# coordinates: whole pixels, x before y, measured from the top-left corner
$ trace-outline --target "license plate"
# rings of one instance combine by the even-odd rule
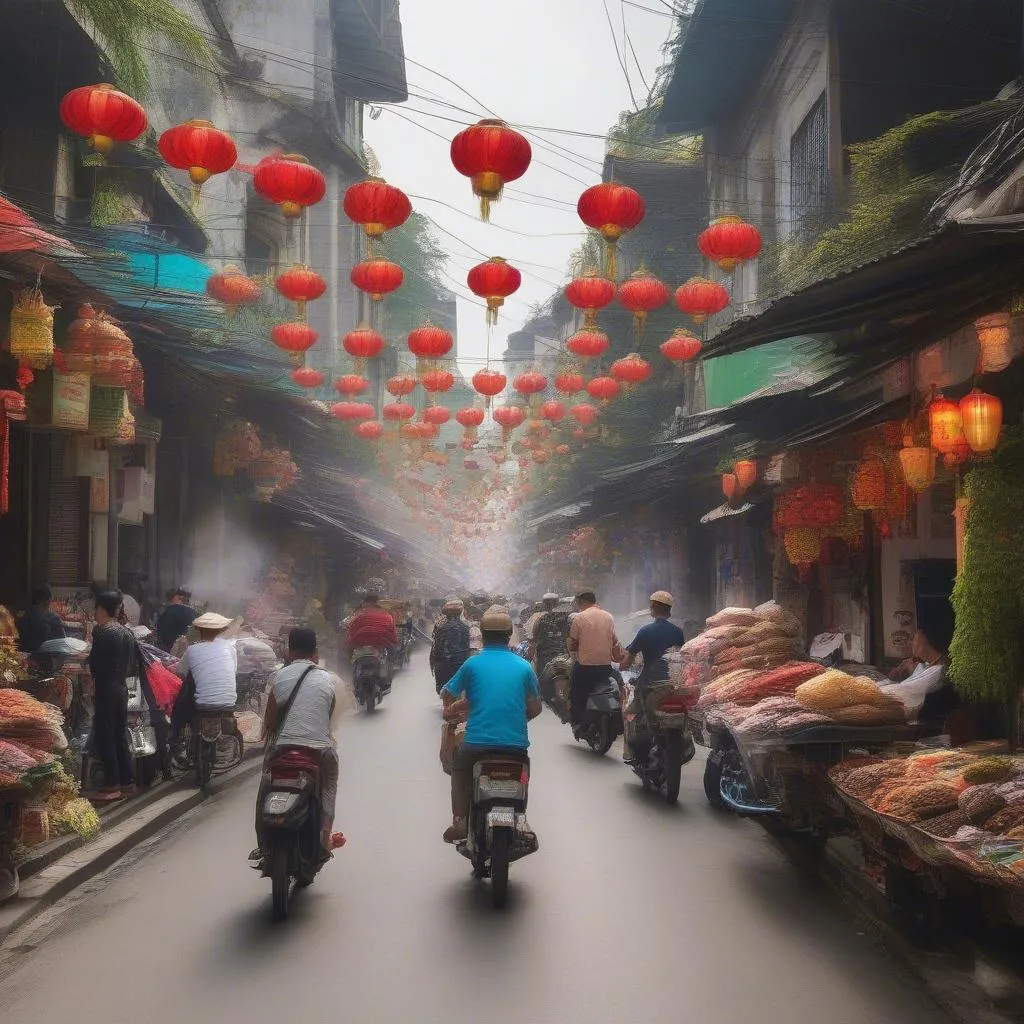
[[[513,809],[509,808],[500,808],[488,812],[487,822],[490,827],[501,827],[514,828],[515,824],[515,813]]]
[[[498,780],[483,776],[479,781],[479,789],[482,794],[489,798],[501,797],[514,798],[519,795],[520,785],[519,779],[507,780]]]

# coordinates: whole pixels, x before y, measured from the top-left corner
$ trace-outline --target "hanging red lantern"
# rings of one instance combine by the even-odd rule
[[[593,406],[587,403],[581,403],[571,407],[569,411],[569,415],[584,427],[592,425],[595,421],[597,417],[597,409]]]
[[[475,407],[466,407],[458,410],[456,414],[456,420],[464,429],[463,448],[473,448],[477,435],[477,428],[482,424],[485,417],[484,411]]]
[[[996,397],[985,393],[976,387],[960,401],[960,407],[964,435],[974,454],[986,454],[994,450],[997,446],[1002,425],[1003,411],[1002,402]]]
[[[348,401],[336,403],[331,407],[332,416],[342,421],[349,422],[359,420],[371,420],[376,413],[371,404]]]
[[[440,426],[448,422],[450,418],[450,410],[443,406],[432,406],[425,409],[422,414],[424,422]]]
[[[724,473],[721,477],[722,492],[727,502],[731,504],[736,496],[739,488],[737,477],[734,473]]]
[[[736,461],[733,467],[733,471],[740,491],[746,491],[756,483],[758,474],[758,467],[756,461],[748,459]]]
[[[956,451],[958,440],[962,434],[962,417],[959,405],[939,392],[928,405],[929,434],[931,446],[943,455]]]
[[[700,340],[684,329],[678,329],[673,333],[672,337],[661,344],[660,349],[665,357],[676,363],[685,363],[692,360],[700,353],[702,346]]]
[[[516,376],[513,381],[513,389],[520,394],[529,397],[536,395],[546,390],[548,383],[547,377],[538,371],[530,370]]]
[[[335,380],[334,385],[335,390],[340,394],[349,396],[353,396],[361,394],[367,390],[369,386],[369,381],[363,376],[356,374],[348,374],[340,377]]]
[[[21,363],[18,368],[15,375],[15,380],[20,390],[24,392],[35,380],[35,375],[31,367],[25,363]]]
[[[492,417],[503,429],[503,439],[506,446],[511,436],[513,430],[521,426],[525,419],[525,412],[522,407],[514,405],[500,405],[493,410]]]
[[[409,350],[417,359],[418,368],[421,374],[427,370],[432,363],[445,357],[451,350],[454,344],[454,339],[448,331],[428,323],[410,332],[407,339],[407,343]]]
[[[586,381],[582,374],[571,372],[565,372],[556,376],[554,382],[554,388],[558,393],[566,395],[572,395],[580,392],[585,389]]]
[[[635,332],[639,338],[649,313],[663,306],[669,299],[669,290],[664,283],[644,269],[639,269],[618,287],[618,296],[620,304],[633,313]]]
[[[582,360],[586,361],[590,359],[600,357],[609,348],[609,339],[605,333],[597,330],[584,328],[570,337],[566,344],[567,350]]]
[[[232,316],[239,306],[257,302],[262,294],[259,283],[244,274],[238,267],[231,265],[207,278],[206,292],[209,297],[225,305],[228,315]]]
[[[501,120],[485,119],[459,133],[452,141],[450,151],[451,160],[456,170],[471,180],[473,192],[480,200],[481,220],[489,221],[490,204],[500,199],[504,185],[523,176],[530,165],[532,154],[531,145],[524,136],[510,128]]]
[[[709,227],[702,232],[698,239],[698,247],[703,255],[727,272],[732,271],[736,266],[757,256],[762,246],[762,239],[758,229],[735,215],[726,215],[713,220]]]
[[[501,257],[494,257],[470,269],[467,276],[467,285],[474,294],[485,300],[487,307],[486,322],[492,325],[497,323],[499,310],[507,297],[513,294],[520,288],[522,280],[521,273]]]
[[[326,281],[317,273],[304,265],[295,265],[278,276],[275,282],[276,291],[285,298],[296,303],[299,319],[305,319],[306,313],[305,307],[307,302],[320,298],[326,292]]]
[[[418,383],[417,378],[410,374],[400,374],[392,377],[388,380],[385,386],[387,391],[392,395],[399,398],[411,394],[415,389]]]
[[[383,350],[386,343],[384,337],[364,323],[359,325],[355,330],[346,334],[342,340],[342,346],[347,353],[355,359],[357,368],[363,368],[366,360],[378,357]]]
[[[280,207],[285,217],[291,219],[299,217],[304,209],[321,202],[326,193],[326,182],[321,172],[311,165],[304,156],[297,154],[285,154],[267,157],[260,161],[254,172],[254,188],[259,195]]]
[[[619,395],[621,388],[620,384],[614,378],[605,376],[592,379],[587,385],[587,391],[590,396],[603,402],[607,403]]]
[[[386,232],[402,225],[412,213],[411,203],[405,193],[378,177],[372,177],[348,187],[344,197],[343,208],[347,216],[362,227],[367,238],[375,239],[380,237]]]
[[[507,382],[506,376],[499,371],[487,368],[477,371],[472,378],[472,387],[489,402],[506,388]]]
[[[382,258],[372,258],[355,265],[350,274],[350,280],[355,287],[369,294],[372,301],[379,302],[384,295],[392,293],[403,285],[404,273],[399,265]]]
[[[223,173],[233,168],[237,160],[237,150],[233,139],[228,133],[216,128],[211,122],[204,120],[193,120],[173,127],[162,133],[158,141],[158,148],[165,162],[173,168],[187,171],[196,191],[213,175]]]
[[[861,511],[877,511],[885,508],[887,491],[887,475],[884,462],[878,456],[871,456],[862,461],[856,470],[851,490],[851,499],[855,508]]]
[[[540,411],[540,415],[546,420],[552,423],[559,423],[566,417],[566,406],[561,401],[548,401],[543,404]]]
[[[447,370],[435,369],[424,374],[421,381],[424,390],[431,394],[432,398],[437,394],[449,391],[454,386],[454,375]]]
[[[357,424],[355,428],[356,435],[365,440],[372,441],[380,440],[383,435],[384,429],[382,423],[372,420],[367,420]]]
[[[692,317],[695,323],[701,324],[709,318],[725,309],[730,301],[730,296],[724,286],[705,277],[692,277],[677,289],[675,295],[675,302],[680,311]]]
[[[299,367],[292,371],[291,378],[295,384],[301,387],[310,389],[319,387],[323,384],[325,378],[323,373],[315,369],[306,367]]]
[[[385,420],[397,422],[411,420],[416,411],[415,407],[409,403],[402,402],[384,404],[382,411],[382,415]]]
[[[644,219],[645,205],[641,195],[631,188],[612,182],[606,182],[588,188],[580,197],[577,204],[577,212],[584,224],[600,233],[606,244],[606,275],[612,279],[616,279],[615,260],[615,246],[624,233],[636,227]]]
[[[574,307],[583,311],[585,315],[584,325],[590,327],[594,327],[597,312],[610,304],[615,297],[616,289],[614,282],[598,275],[596,270],[591,269],[568,284],[565,289],[566,298]]]
[[[130,142],[139,137],[148,127],[148,121],[145,111],[136,100],[107,83],[75,88],[64,96],[60,104],[59,113],[62,123],[72,131],[86,139],[89,146],[98,153],[109,153],[117,142]]]
[[[636,353],[632,353],[613,363],[610,369],[610,373],[613,378],[628,388],[633,387],[645,381],[651,376],[652,368],[650,364]]]
[[[318,333],[303,322],[289,322],[274,326],[271,332],[271,339],[274,345],[290,354],[296,361],[302,353],[311,348],[318,340]]]

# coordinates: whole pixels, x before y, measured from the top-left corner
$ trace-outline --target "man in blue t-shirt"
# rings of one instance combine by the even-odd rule
[[[456,755],[452,773],[452,825],[444,832],[444,841],[453,843],[466,837],[472,790],[473,768],[476,762],[490,756],[510,756],[528,764],[528,721],[541,713],[542,706],[537,678],[529,663],[508,649],[513,630],[512,620],[506,609],[494,606],[484,614],[480,624],[484,647],[478,655],[466,661],[441,691],[447,722],[468,717],[464,743]]]
[[[651,672],[669,649],[683,645],[685,638],[682,629],[671,622],[670,618],[673,601],[672,595],[665,591],[658,591],[650,596],[650,611],[652,621],[640,629],[626,649],[627,653],[620,663],[620,669],[627,670],[633,665],[637,655],[643,656],[644,669],[639,682],[648,681]]]

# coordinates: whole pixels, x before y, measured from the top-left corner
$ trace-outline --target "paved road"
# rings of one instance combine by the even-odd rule
[[[351,842],[296,901],[291,919],[280,927],[269,924],[269,884],[247,868],[254,792],[246,786],[212,801],[154,851],[75,907],[43,945],[19,958],[20,965],[0,986],[4,1019],[19,1024],[173,1024],[216,1021],[387,1024],[482,1021],[492,1024],[653,1024],[698,1021],[749,1024],[925,1024],[941,1017],[918,989],[871,947],[835,899],[792,867],[754,825],[718,815],[707,808],[694,765],[686,771],[680,805],[673,809],[643,794],[635,779],[610,756],[600,761],[580,749],[550,714],[536,721],[531,820],[541,839],[540,853],[513,866],[510,905],[502,914],[490,909],[486,887],[471,880],[467,862],[439,841],[447,816],[447,781],[437,767],[439,717],[422,656],[375,716],[355,716],[343,724],[342,824]]]

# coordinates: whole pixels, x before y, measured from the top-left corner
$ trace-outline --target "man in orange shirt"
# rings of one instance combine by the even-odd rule
[[[567,646],[574,659],[571,680],[571,695],[570,718],[575,734],[583,721],[587,699],[594,687],[609,677],[612,661],[617,662],[625,656],[616,634],[613,616],[598,606],[595,592],[583,589],[576,597],[578,612],[572,619]]]

